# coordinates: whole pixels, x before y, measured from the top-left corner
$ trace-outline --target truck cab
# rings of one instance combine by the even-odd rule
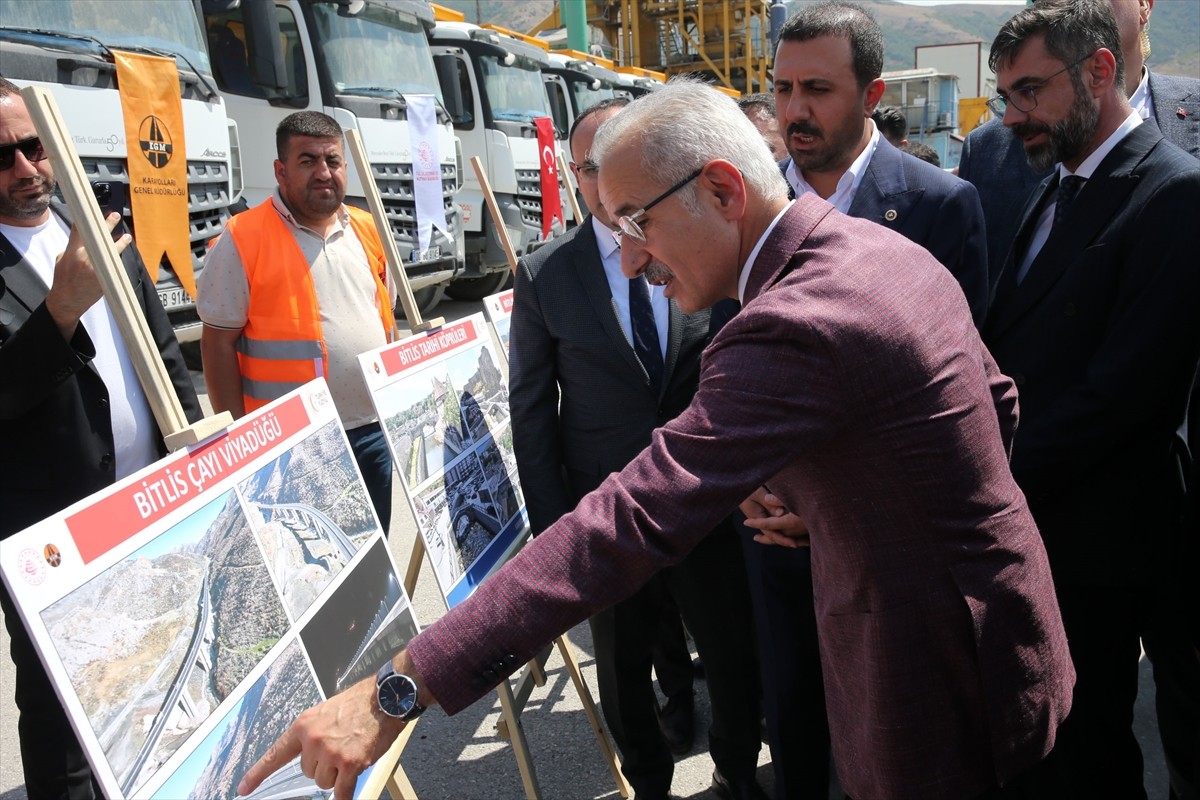
[[[443,8],[430,34],[444,97],[464,153],[464,164],[471,156],[479,157],[498,204],[503,222],[518,257],[544,245],[540,176],[541,163],[534,118],[551,116],[542,82],[542,71],[549,63],[546,47],[526,37],[521,38],[461,21],[461,15]],[[459,199],[466,239],[466,271],[448,290],[451,296],[465,300],[480,299],[501,289],[512,275],[490,213],[485,206],[483,189],[469,165],[465,170]]]
[[[460,168],[454,132],[444,106],[426,33],[434,20],[427,4],[398,0],[204,0],[206,30],[217,83],[231,114],[245,133],[242,152],[246,200],[257,205],[274,192],[275,128],[284,117],[298,110],[317,110],[332,116],[344,130],[358,130],[418,307],[426,312],[436,306],[449,282],[461,271],[464,255],[462,228],[455,196],[459,186]],[[435,227],[429,246],[419,253],[413,159],[406,95],[433,95],[437,106],[437,143],[441,178],[442,212],[449,235]],[[347,171],[347,203],[366,208],[365,193],[353,164]]]
[[[207,242],[220,233],[240,192],[237,127],[228,117],[212,73],[201,20],[193,0],[157,0],[150,15],[143,0],[59,0],[55,2],[0,0],[0,72],[19,86],[41,86],[53,94],[89,180],[95,188],[104,185],[114,198],[128,198],[129,178],[126,135],[112,49],[174,57],[179,72],[186,149],[189,234],[193,273],[200,274]],[[198,341],[201,325],[195,310],[195,300],[184,291],[168,259],[162,260],[156,287],[180,342]],[[127,201],[117,203],[130,230],[137,236],[137,225]]]

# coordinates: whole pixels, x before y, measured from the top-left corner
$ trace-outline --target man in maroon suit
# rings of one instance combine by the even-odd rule
[[[412,687],[402,703],[367,680],[303,715],[243,780],[242,794],[301,751],[304,772],[348,799],[358,772],[380,755],[421,706],[436,702],[453,714],[473,702],[562,631],[633,591],[664,565],[677,561],[750,491],[764,484],[809,526],[818,625],[834,756],[843,788],[855,798],[1011,798],[1041,788],[1058,725],[1067,713],[1074,678],[1044,549],[1025,502],[1008,469],[1007,450],[1016,421],[1016,392],[982,346],[960,287],[926,250],[873,223],[844,216],[813,195],[788,203],[786,186],[752,125],[726,96],[696,82],[674,81],[601,126],[591,152],[600,165],[600,198],[622,231],[623,270],[659,281],[685,312],[706,307],[725,297],[741,298],[744,308],[721,330],[704,356],[700,388],[688,410],[656,432],[650,447],[593,493],[394,659],[382,679],[386,688]]]

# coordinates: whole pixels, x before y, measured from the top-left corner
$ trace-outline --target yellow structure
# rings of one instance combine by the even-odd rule
[[[587,24],[602,33],[615,62],[622,67],[635,67],[670,75],[697,73],[712,78],[716,84],[738,93],[767,92],[772,54],[769,37],[769,3],[764,0],[587,0]],[[530,31],[530,35],[564,26],[556,6],[555,10]]]

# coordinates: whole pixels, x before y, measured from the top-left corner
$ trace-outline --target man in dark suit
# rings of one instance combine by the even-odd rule
[[[391,664],[412,679],[418,703],[438,702],[452,714],[481,696],[556,634],[634,591],[664,565],[678,561],[752,489],[765,484],[808,523],[825,685],[838,774],[844,789],[856,798],[1007,798],[1034,789],[1053,765],[1045,760],[1068,705],[1073,676],[1045,552],[1023,497],[1008,471],[1006,445],[1016,424],[1015,390],[983,348],[958,283],[926,250],[875,224],[843,215],[812,194],[790,203],[776,165],[732,100],[702,83],[674,80],[601,126],[592,150],[600,166],[600,198],[623,232],[622,261],[626,276],[644,274],[688,313],[733,296],[744,303],[704,352],[700,388],[687,410],[655,432],[651,446],[537,538],[473,595],[419,635]],[[356,775],[403,729],[403,720],[381,714],[375,685],[368,680],[302,715],[238,786],[243,795],[298,753],[321,786],[336,785],[337,797],[350,797]]]
[[[896,149],[881,134],[870,117],[886,87],[881,78],[884,48],[882,32],[874,18],[860,6],[836,0],[809,7],[790,18],[781,30],[773,68],[773,80],[779,126],[791,157],[780,164],[795,196],[812,191],[844,213],[872,221],[896,231],[927,249],[958,279],[978,324],[986,311],[988,270],[983,216],[975,188],[942,170]]]
[[[570,133],[572,168],[591,214],[582,225],[518,265],[511,330],[510,399],[515,453],[533,530],[540,534],[613,473],[618,472],[649,443],[653,431],[686,408],[697,387],[701,351],[709,340],[709,311],[685,315],[656,288],[623,277],[610,219],[598,201],[596,168],[587,155],[597,128],[620,111],[623,103],[595,107],[579,117]],[[674,764],[656,719],[650,668],[666,595],[681,611],[703,659],[713,710],[709,749],[716,766],[714,786],[723,798],[766,798],[754,778],[760,746],[758,668],[752,631],[743,621],[752,613],[737,535],[730,525],[721,525],[680,563],[662,571],[631,597],[591,617],[601,707],[622,755],[622,770],[640,799],[668,797]]]
[[[4,442],[0,473],[0,539],[24,529],[164,455],[163,441],[87,256],[61,205],[50,206],[55,183],[46,155],[17,87],[0,77],[0,439]],[[0,601],[10,638],[10,652],[17,669],[15,699],[20,712],[19,731],[27,794],[32,798],[91,798],[97,790],[81,748],[7,592],[0,585]],[[186,367],[153,285],[126,233],[117,243],[132,285],[189,420],[199,419],[199,405]],[[111,229],[120,223],[115,213],[107,220]]]
[[[1030,167],[1021,142],[999,119],[994,119],[970,132],[964,141],[958,169],[958,176],[977,187],[986,223],[989,262],[994,283],[1012,242],[1024,203],[1049,171],[1036,172]],[[1154,120],[1167,140],[1200,159],[1200,79],[1157,74],[1145,65],[1144,55],[1150,49],[1146,30],[1154,0],[1110,0],[1119,28],[1126,71],[1125,90],[1135,111],[1145,120]]]
[[[1120,38],[1112,7],[1103,0],[1053,0],[1020,12],[1001,29],[989,55],[999,94],[992,106],[1021,142],[1035,171],[1054,170],[1026,202],[983,334],[999,365],[1020,387],[1022,422],[1014,440],[1012,471],[1030,503],[1048,550],[1078,678],[1071,716],[1063,726],[1059,749],[1075,797],[1144,797],[1141,754],[1131,729],[1141,637],[1178,543],[1186,458],[1178,438],[1200,354],[1200,276],[1187,223],[1200,203],[1200,166],[1131,108],[1126,96]]]
[[[781,31],[773,69],[777,124],[791,156],[779,163],[794,196],[812,191],[844,213],[889,227],[931,252],[958,279],[978,324],[986,307],[988,277],[982,211],[972,186],[895,148],[870,118],[883,91],[883,35],[873,16],[854,4],[834,2],[807,7],[789,19]],[[810,552],[804,547],[779,550],[745,537],[743,541],[754,601],[763,669],[764,705],[778,800],[824,800],[828,795],[829,749],[815,621],[812,611]],[[749,505],[750,527],[783,526],[787,517],[771,515],[769,498],[760,494],[759,503]]]

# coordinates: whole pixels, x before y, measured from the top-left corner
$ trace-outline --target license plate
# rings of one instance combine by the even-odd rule
[[[417,261],[422,262],[441,259],[442,255],[441,246],[432,246],[421,253]]]
[[[178,308],[190,305],[192,300],[181,287],[158,292],[161,304],[165,310],[169,311]]]

